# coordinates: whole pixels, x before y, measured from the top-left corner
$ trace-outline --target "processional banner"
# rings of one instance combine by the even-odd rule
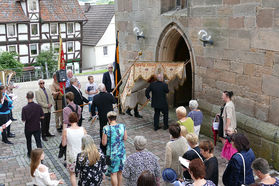
[[[178,85],[182,85],[186,79],[186,75],[185,64],[182,62],[177,63],[171,62],[138,62],[133,65],[130,71],[126,84],[120,96],[123,111],[128,107],[130,108],[134,108],[136,104],[143,104],[146,100],[144,90],[148,87],[149,83],[156,73],[157,74],[162,73],[169,87],[170,92],[172,92],[180,86]]]

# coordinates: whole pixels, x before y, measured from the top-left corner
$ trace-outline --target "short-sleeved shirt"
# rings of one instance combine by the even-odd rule
[[[226,130],[225,129],[227,120],[227,118],[229,118],[231,122],[230,125],[231,128],[234,129],[237,127],[236,116],[234,103],[232,101],[228,101],[230,102],[227,102],[224,108],[223,115],[223,130]],[[225,133],[225,131],[224,131],[224,135]]]
[[[40,130],[40,121],[42,116],[44,116],[44,115],[43,111],[40,105],[33,102],[31,102],[27,104],[27,105],[22,108],[22,121],[25,121],[25,130],[30,131],[36,131]]]
[[[86,89],[88,92],[93,91],[94,93],[97,89],[97,85],[94,81],[93,83],[87,83],[86,85]],[[93,97],[97,94],[93,94],[89,95],[88,93],[88,97]]]

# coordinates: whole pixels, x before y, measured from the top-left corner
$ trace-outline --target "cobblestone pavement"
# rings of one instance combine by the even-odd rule
[[[5,183],[6,186],[19,185],[32,185],[29,168],[30,160],[27,156],[26,142],[24,134],[24,125],[21,121],[21,108],[28,103],[25,98],[26,93],[31,90],[34,91],[39,88],[37,82],[27,82],[18,84],[20,87],[13,92],[19,97],[14,104],[15,108],[13,109],[14,117],[18,120],[12,124],[12,132],[16,132],[16,138],[9,139],[15,144],[13,145],[7,145],[3,143],[0,143],[0,183]],[[117,121],[126,124],[128,136],[128,140],[125,144],[126,146],[127,156],[135,152],[133,145],[133,138],[137,135],[144,135],[148,140],[147,149],[155,154],[160,162],[161,168],[163,168],[164,161],[165,145],[169,140],[169,135],[168,131],[160,130],[156,132],[153,129],[152,119],[153,117],[153,111],[151,111],[150,107],[146,107],[141,113],[144,117],[140,119],[126,115],[119,116]],[[45,157],[44,164],[48,166],[50,170],[56,174],[59,179],[63,179],[65,184],[63,185],[70,185],[68,170],[63,166],[63,159],[58,159],[58,147],[61,141],[61,134],[56,132],[55,127],[54,116],[52,113],[51,120],[51,125],[50,130],[52,134],[55,134],[55,137],[51,138],[46,142],[42,141]],[[85,107],[84,112],[85,121],[84,119],[83,124],[87,131],[94,139],[98,147],[100,141],[98,131],[99,131],[98,122],[92,125],[88,122],[89,113],[88,112],[88,107]],[[219,160],[220,171],[220,179],[225,167],[226,161],[220,158],[221,145],[218,145],[215,150],[215,153]],[[87,81],[87,76],[78,76],[82,86],[82,90],[84,93],[84,88]],[[95,82],[97,83],[101,82],[101,75],[95,75]],[[172,119],[170,122],[175,121],[174,111],[171,111],[170,115]],[[110,181],[107,178],[102,185],[110,185]],[[45,80],[47,88],[52,82],[52,80]],[[32,142],[33,149],[36,148],[34,138]],[[201,140],[207,137],[201,136]],[[221,178],[219,182],[221,184]]]

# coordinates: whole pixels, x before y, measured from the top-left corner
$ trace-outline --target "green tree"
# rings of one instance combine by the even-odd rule
[[[36,62],[31,65],[35,66],[39,66],[42,67],[44,73],[45,71],[46,73],[45,64],[46,63],[47,63],[48,71],[50,72],[54,72],[57,68],[57,61],[55,56],[52,50],[48,50],[50,51],[44,51],[40,52],[40,53],[36,58]]]
[[[17,56],[19,56],[14,52],[2,52],[0,55],[0,70],[2,70],[9,69],[14,71],[18,73],[22,72],[23,64],[22,64],[17,60]]]

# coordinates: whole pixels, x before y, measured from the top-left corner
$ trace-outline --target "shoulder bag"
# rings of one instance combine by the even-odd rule
[[[246,177],[245,170],[246,170],[245,167],[245,161],[243,155],[240,153],[236,153],[239,154],[241,157],[243,162],[244,172],[244,181],[242,185],[241,183],[241,186],[245,186],[245,175]]]

